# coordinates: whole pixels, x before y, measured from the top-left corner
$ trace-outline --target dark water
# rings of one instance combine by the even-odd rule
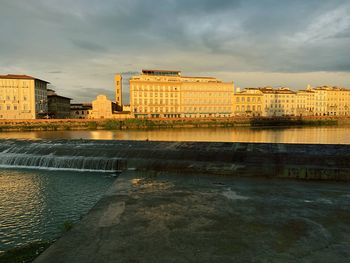
[[[114,179],[108,176],[108,174],[85,172],[79,172],[32,170],[24,170],[0,169],[0,251],[26,244],[32,241],[41,240],[51,240],[59,236],[63,230],[63,225],[65,221],[76,222],[91,209],[93,205],[97,202],[110,186]]]
[[[324,144],[350,144],[350,127],[298,127],[296,128],[271,128],[267,129],[255,128],[185,128],[169,129],[147,130],[102,131],[67,131],[25,132],[0,132],[0,139],[32,139],[36,140],[41,139],[78,139],[111,140],[143,140],[166,141],[193,141],[222,142],[250,142],[273,143],[301,143]]]

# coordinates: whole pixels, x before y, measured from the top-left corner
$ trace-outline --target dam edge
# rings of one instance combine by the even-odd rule
[[[153,141],[71,140],[42,140],[38,141],[24,140],[1,140],[0,152],[2,157],[0,163],[4,167],[22,168],[57,169],[90,169],[98,171],[104,170],[125,170],[130,168],[141,171],[152,171],[156,173],[162,171],[190,174],[195,173],[244,177],[287,178],[292,179],[350,181],[350,145],[329,144],[325,145],[311,144],[257,143],[201,142],[175,142]],[[68,164],[63,164],[66,159]]]

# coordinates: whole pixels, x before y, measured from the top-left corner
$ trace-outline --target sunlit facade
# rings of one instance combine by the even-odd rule
[[[299,117],[306,116],[311,116],[315,115],[315,99],[316,91],[312,90],[310,86],[309,86],[304,90],[298,90],[296,93],[296,116],[301,116]]]
[[[315,116],[350,116],[350,90],[348,89],[336,87],[323,86],[311,89],[315,92]]]
[[[25,75],[0,75],[0,119],[35,119],[45,117],[48,111],[47,90],[47,83],[49,82]]]
[[[90,116],[93,119],[111,119],[113,118],[113,114],[116,110],[116,104],[110,100],[104,95],[98,95],[96,99],[92,102],[92,108]]]
[[[137,118],[189,118],[212,117],[232,117],[233,97],[234,87],[233,83],[226,83],[211,77],[191,77],[181,76],[180,71],[152,70],[143,70],[141,74],[130,79],[130,106],[132,114]]]
[[[234,115],[237,116],[243,116],[243,117],[247,116],[249,117],[262,116],[264,112],[263,94],[259,89],[251,88],[247,88],[247,89],[235,93],[234,98]]]
[[[288,88],[277,88],[266,87],[262,88],[248,88],[241,91],[235,93],[234,98],[234,116],[248,116],[252,117],[256,116],[273,117],[291,116],[295,116],[295,110],[296,92],[292,91]]]

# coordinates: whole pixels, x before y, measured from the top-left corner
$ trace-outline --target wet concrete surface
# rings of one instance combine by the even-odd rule
[[[186,175],[157,172],[128,171],[122,174],[116,181],[113,186],[84,219],[40,256],[34,263],[49,262],[350,262],[350,185],[336,182],[313,182],[273,179],[245,178],[218,176],[209,176],[196,174]]]

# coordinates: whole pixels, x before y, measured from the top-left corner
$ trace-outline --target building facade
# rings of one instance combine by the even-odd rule
[[[112,119],[113,117],[113,115],[117,108],[115,103],[110,100],[104,95],[98,95],[96,99],[92,102],[92,106],[91,115],[90,115],[92,119]]]
[[[308,88],[304,90],[300,90],[296,92],[296,116],[301,116],[299,117],[306,116],[311,116],[315,115],[315,91],[313,90],[308,86]]]
[[[182,77],[180,71],[154,70],[143,70],[141,74],[137,76],[133,76],[130,80],[130,103],[131,113],[137,118],[185,118],[214,117],[227,117],[232,116],[233,98],[234,87],[233,83],[225,83],[215,78],[207,77]]]
[[[350,116],[350,90],[348,89],[337,87],[321,86],[323,87],[317,87],[312,89],[315,93],[315,116]]]
[[[281,88],[274,89],[270,87],[265,87],[263,88],[259,88],[263,95],[264,107],[263,116],[268,117],[295,116],[296,112],[295,107],[296,96],[296,92],[292,91],[288,88],[281,87]]]
[[[75,103],[70,105],[70,117],[74,119],[89,119],[91,118],[92,104],[93,103]]]
[[[123,107],[122,98],[122,76],[120,74],[116,74],[115,77],[115,100],[116,106],[118,111],[122,111]]]
[[[58,95],[54,90],[49,89],[47,90],[48,108],[48,115],[50,118],[59,119],[63,119],[70,118],[71,113],[70,110],[70,104],[71,98],[66,97]]]
[[[237,116],[247,117],[263,116],[264,112],[264,100],[263,93],[259,89],[251,88],[247,88],[247,89],[235,93],[234,98],[234,115]]]
[[[46,117],[48,112],[47,89],[48,82],[28,75],[0,75],[0,119],[37,119]]]

